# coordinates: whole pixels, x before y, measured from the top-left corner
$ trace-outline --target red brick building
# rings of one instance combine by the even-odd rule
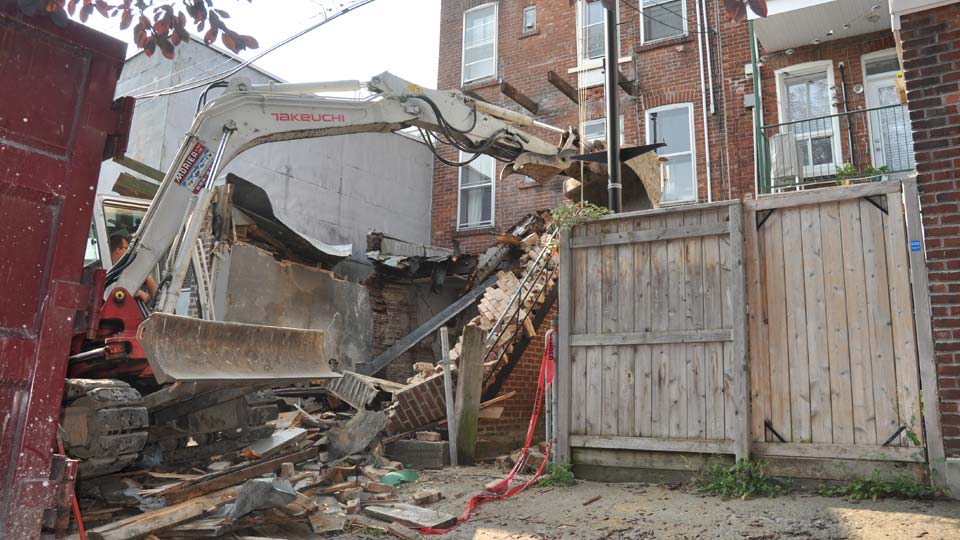
[[[767,0],[769,14],[763,19],[749,13],[750,23],[732,21],[718,0],[620,0],[620,69],[625,79],[618,91],[625,146],[667,141],[660,154],[670,156],[670,180],[663,205],[751,197],[794,188],[799,184],[835,183],[838,178],[895,178],[917,173],[923,200],[946,454],[960,457],[960,308],[960,253],[957,173],[959,136],[960,8],[954,0]],[[587,139],[604,136],[602,11],[598,3],[584,0],[443,0],[441,22],[439,87],[461,89],[558,127],[576,126]],[[556,178],[541,185],[516,175],[500,178],[502,165],[481,159],[464,168],[434,167],[432,242],[446,247],[456,241],[468,252],[491,245],[495,235],[532,210],[556,207],[563,199],[562,181]],[[896,80],[901,69],[894,30],[902,25],[903,59],[910,107],[899,104]],[[549,81],[551,71],[575,89],[580,105]],[[503,93],[504,82],[536,104],[532,111]],[[751,48],[751,35],[756,38],[756,69]],[[544,131],[536,134],[550,141],[556,134]],[[461,157],[448,150],[443,155],[450,160]]]

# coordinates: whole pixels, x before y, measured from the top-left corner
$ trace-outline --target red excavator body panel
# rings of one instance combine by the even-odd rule
[[[83,260],[101,162],[109,139],[116,142],[123,115],[113,107],[115,87],[125,58],[125,44],[72,21],[60,28],[46,16],[27,17],[18,11],[16,0],[0,0],[0,139],[0,273],[4,287],[0,295],[0,410],[3,414],[0,435],[0,538],[38,539],[44,518],[50,525],[64,519],[47,510],[62,507],[70,473],[64,474],[63,457],[54,458],[54,446],[70,344],[75,325],[82,327],[91,299],[91,284],[82,282]]]

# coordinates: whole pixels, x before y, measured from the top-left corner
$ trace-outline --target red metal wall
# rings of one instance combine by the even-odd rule
[[[49,473],[70,340],[77,309],[84,308],[90,291],[80,284],[83,257],[106,135],[117,131],[119,116],[111,110],[115,85],[124,61],[125,44],[75,23],[59,29],[46,17],[23,18],[13,0],[0,0],[0,201],[0,429],[0,538],[38,538],[43,509],[51,505],[54,492]]]

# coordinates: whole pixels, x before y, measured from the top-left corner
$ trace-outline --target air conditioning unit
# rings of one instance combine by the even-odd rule
[[[770,175],[772,188],[776,191],[782,188],[796,186],[802,182],[803,176],[803,169],[799,154],[799,150],[796,137],[791,133],[772,134],[768,139],[768,143],[771,171]]]

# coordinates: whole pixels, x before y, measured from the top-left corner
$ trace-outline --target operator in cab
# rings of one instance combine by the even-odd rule
[[[126,252],[129,246],[129,235],[121,231],[113,234],[109,237],[109,244],[111,264],[116,264]],[[144,285],[133,295],[138,299],[145,304],[149,302],[155,297],[157,290],[157,286],[155,281],[151,276],[147,276]]]

